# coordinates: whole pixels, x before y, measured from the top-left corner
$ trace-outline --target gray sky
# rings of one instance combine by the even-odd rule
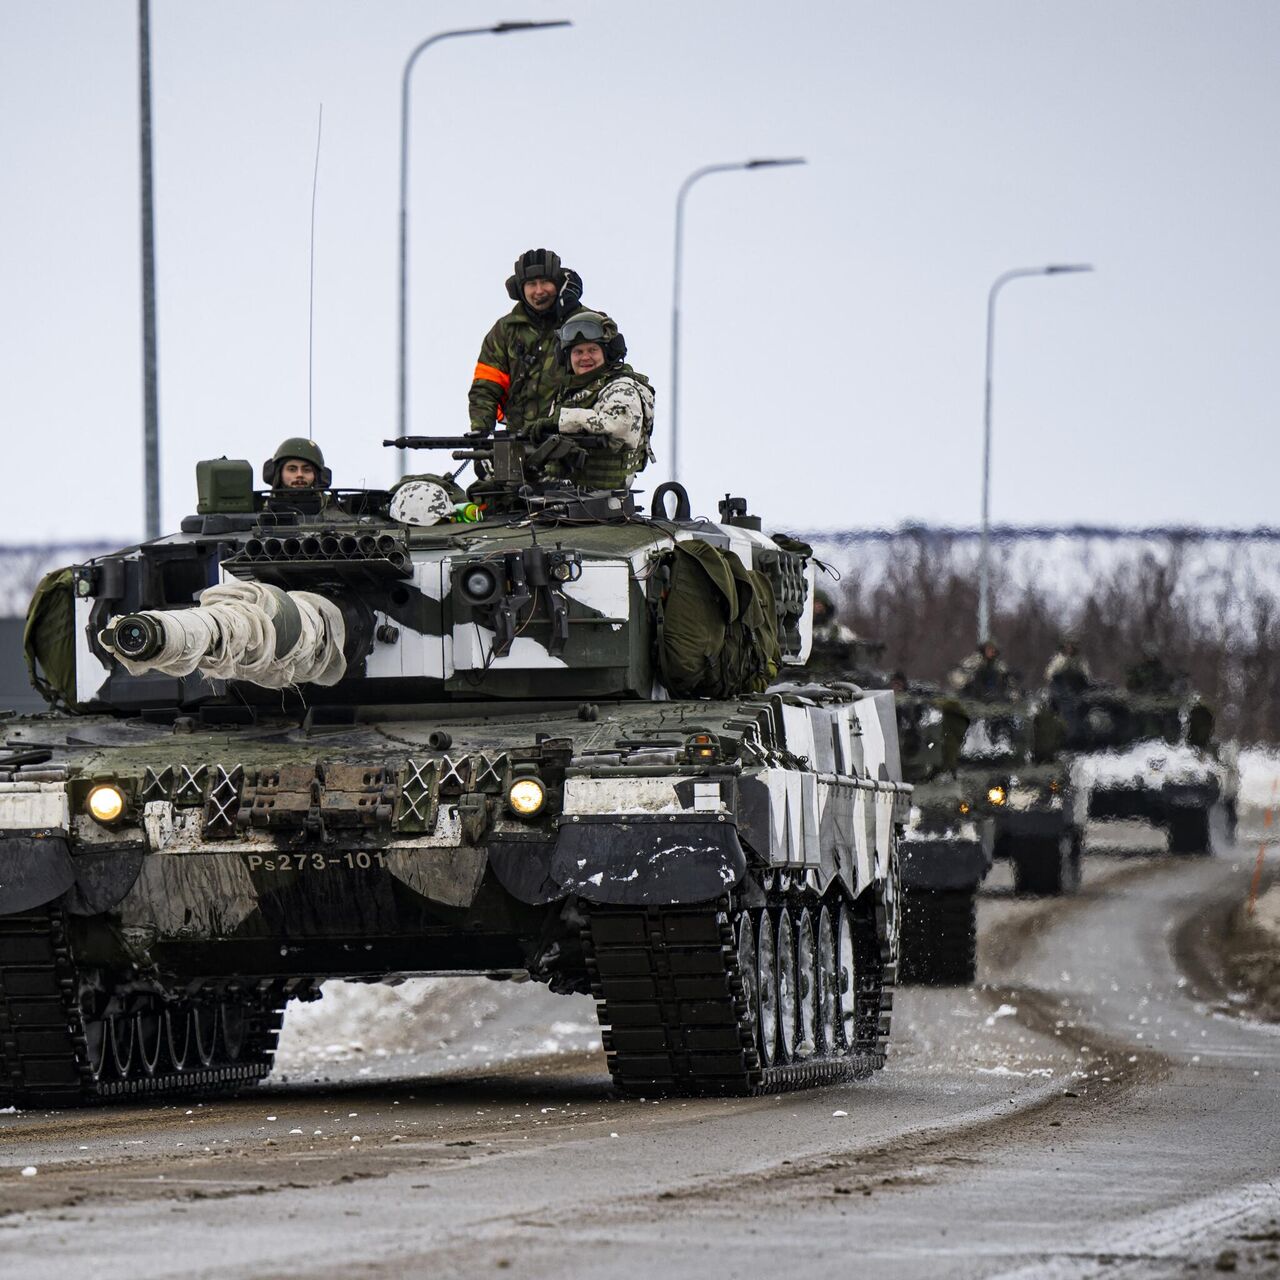
[[[808,168],[710,176],[690,196],[686,229],[682,417],[685,476],[703,512],[727,489],[746,494],[772,527],[833,527],[929,520],[971,524],[978,516],[986,288],[1003,268],[1054,261],[1094,261],[1097,275],[1013,283],[1001,297],[997,356],[993,516],[1013,522],[1275,523],[1280,176],[1279,5],[1228,0],[765,3],[572,0],[430,3],[419,0],[152,0],[164,525],[195,509],[194,462],[224,453],[260,461],[284,435],[307,433],[308,228],[317,106],[325,104],[316,246],[314,427],[341,484],[386,483],[395,463],[379,441],[394,428],[398,99],[403,57],[425,34],[509,18],[573,17],[573,30],[448,41],[426,52],[416,72],[411,172],[410,423],[415,432],[459,432],[479,340],[508,303],[502,285],[519,250],[549,244],[585,276],[586,299],[620,319],[634,361],[658,386],[657,464],[643,481],[666,478],[673,207],[678,182],[699,164],[771,154],[805,154]],[[0,421],[8,476],[0,542],[140,534],[141,402],[135,4],[130,0],[0,0]]]

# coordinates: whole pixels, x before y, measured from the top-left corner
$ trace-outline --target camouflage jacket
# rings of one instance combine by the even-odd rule
[[[551,416],[563,436],[588,435],[603,439],[607,447],[590,449],[582,466],[572,470],[568,475],[579,487],[596,489],[625,488],[651,457],[649,443],[654,421],[654,393],[647,378],[623,362],[586,375],[568,376],[567,386],[552,405]]]
[[[496,422],[501,422],[516,432],[549,415],[551,404],[570,378],[558,360],[556,330],[562,322],[554,309],[544,315],[535,316],[519,301],[510,312],[498,319],[483,341],[469,394],[470,430],[484,434],[491,433]],[[571,314],[583,309],[579,304]]]

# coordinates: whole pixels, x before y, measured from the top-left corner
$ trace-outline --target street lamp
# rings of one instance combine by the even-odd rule
[[[802,157],[785,158],[764,158],[738,162],[711,164],[695,170],[684,180],[679,189],[676,202],[672,334],[671,415],[671,476],[673,480],[679,480],[679,445],[678,422],[679,398],[679,323],[682,268],[683,213],[685,199],[690,188],[700,179],[710,174],[722,172],[799,165],[807,163]]]
[[[992,404],[995,306],[998,294],[1005,284],[1017,278],[1091,272],[1095,269],[1090,264],[1052,264],[1039,267],[1011,269],[998,276],[990,287],[987,309],[982,506],[979,578],[978,642],[982,643],[990,638],[990,557],[989,514]]]
[[[488,26],[444,31],[426,38],[413,49],[406,61],[402,75],[399,188],[399,304],[398,327],[398,435],[407,435],[406,412],[406,339],[407,317],[406,282],[407,252],[407,215],[409,132],[409,108],[411,73],[420,55],[433,44],[450,38],[483,34],[499,34],[571,26],[570,20],[507,21]],[[407,454],[399,450],[401,476],[405,473]]]

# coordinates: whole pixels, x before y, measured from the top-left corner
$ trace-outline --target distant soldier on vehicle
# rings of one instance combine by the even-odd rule
[[[294,489],[329,489],[332,484],[332,471],[325,465],[322,451],[315,441],[301,437],[292,437],[283,441],[269,460],[263,465],[263,480],[271,490]]]
[[[1081,652],[1077,640],[1071,636],[1063,636],[1059,643],[1058,649],[1045,668],[1044,681],[1054,692],[1069,693],[1081,693],[1093,683],[1088,662]]]
[[[1167,666],[1157,646],[1149,641],[1143,644],[1140,659],[1126,670],[1125,685],[1129,692],[1138,694],[1169,695],[1180,693],[1186,684],[1185,676]]]
[[[526,250],[515,262],[513,272],[505,285],[516,306],[494,324],[482,343],[469,395],[470,430],[488,435],[498,422],[517,433],[539,419],[547,418],[552,403],[567,381],[555,336],[557,327],[581,309],[582,280],[576,272],[563,267],[559,256],[548,248]],[[605,317],[610,336],[616,333],[616,326]]]
[[[537,447],[527,462],[550,477],[566,477],[581,489],[626,489],[652,456],[649,444],[654,422],[654,393],[648,379],[625,362],[626,344],[623,336],[602,313],[579,310],[558,329],[556,340],[566,379],[547,416],[530,425],[529,432]]]
[[[986,639],[948,675],[948,684],[958,694],[982,701],[1007,701],[1016,696],[1016,684],[1008,668],[1001,658],[999,648],[993,640]]]
[[[827,679],[840,679],[871,687],[884,687],[885,678],[882,672],[872,670],[868,662],[879,658],[885,647],[882,642],[863,640],[852,628],[840,621],[836,604],[828,592],[818,587],[814,594],[812,644],[807,668],[811,674]]]

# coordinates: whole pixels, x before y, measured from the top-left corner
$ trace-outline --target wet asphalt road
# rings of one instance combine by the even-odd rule
[[[980,990],[908,990],[899,995],[891,1064],[871,1082],[758,1100],[624,1102],[611,1098],[598,1052],[535,1054],[550,1018],[589,1020],[590,1003],[505,984],[476,1029],[500,1050],[491,1069],[459,1067],[444,1054],[380,1059],[381,1078],[278,1083],[236,1100],[0,1116],[0,1259],[7,1274],[42,1278],[120,1267],[150,1276],[474,1276],[506,1270],[522,1276],[772,1276],[790,1270],[818,1276],[1187,1276],[1233,1266],[1237,1274],[1280,1275],[1280,1028],[1248,1022],[1216,977],[1216,944],[1226,909],[1246,894],[1253,855],[1238,849],[1211,860],[1089,858],[1083,894],[1067,902],[1018,901],[996,889],[981,902]]]

